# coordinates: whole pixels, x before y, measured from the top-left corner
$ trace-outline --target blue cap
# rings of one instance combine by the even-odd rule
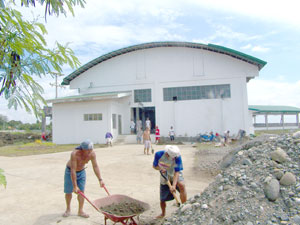
[[[78,147],[75,148],[78,150],[92,150],[93,148],[93,142],[89,140],[87,140],[83,141]]]

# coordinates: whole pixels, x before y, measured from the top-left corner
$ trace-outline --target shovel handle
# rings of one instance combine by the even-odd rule
[[[171,188],[172,186],[168,178],[167,179],[167,175],[166,177],[160,170],[161,175],[167,182],[168,187]],[[175,192],[171,192],[176,201],[178,207],[179,205],[180,207],[180,202],[176,194],[176,189]]]
[[[110,194],[107,189],[106,186],[103,186],[104,189],[109,196],[110,196]]]
[[[79,191],[78,192],[77,194],[79,194],[89,202],[97,211],[101,212],[99,208],[85,196],[83,192]]]

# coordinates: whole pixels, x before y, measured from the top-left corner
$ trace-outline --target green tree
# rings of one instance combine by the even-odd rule
[[[20,121],[11,120],[7,122],[7,125],[11,127],[13,129],[19,130],[19,128],[22,124],[22,122]]]
[[[0,130],[5,130],[5,127],[7,126],[5,126],[8,120],[7,116],[3,115],[0,114],[0,126],[1,126]]]
[[[43,88],[36,82],[36,78],[56,74],[61,74],[63,65],[67,64],[73,69],[80,65],[79,61],[67,44],[63,45],[57,43],[53,49],[48,49],[44,36],[47,32],[45,26],[36,20],[28,21],[23,18],[22,13],[12,8],[10,5],[14,5],[14,0],[0,0],[0,96],[4,97],[8,102],[8,108],[24,107],[27,112],[33,112],[37,118],[42,115],[42,107],[47,104],[42,96],[43,92]],[[74,15],[73,7],[77,5],[84,6],[85,0],[21,0],[21,6],[35,6],[36,2],[41,5],[45,5],[45,20],[48,11],[49,15],[53,14],[57,16],[61,13],[65,15],[68,10]],[[0,185],[6,186],[6,179],[1,168],[0,171]]]
[[[47,33],[45,26],[36,19],[32,21],[27,21],[22,15],[22,13],[13,8],[16,2],[0,0],[0,96],[4,97],[8,102],[8,107],[17,109],[19,107],[23,107],[28,113],[33,112],[37,118],[41,116],[42,108],[46,103],[42,96],[43,92],[43,88],[35,79],[47,76],[54,76],[54,74],[61,74],[63,65],[68,64],[73,70],[80,65],[79,61],[67,44],[64,45],[57,43],[53,49],[48,48],[44,37]],[[65,15],[68,10],[74,15],[73,7],[77,5],[84,6],[85,0],[21,0],[21,6],[33,6],[37,3],[45,6],[45,13],[53,14],[57,16],[61,13]]]

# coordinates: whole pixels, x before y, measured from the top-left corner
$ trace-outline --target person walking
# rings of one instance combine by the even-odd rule
[[[110,132],[107,132],[105,136],[107,146],[111,146],[112,148],[112,144],[113,136]]]
[[[182,171],[183,171],[183,167],[182,160],[180,153],[180,149],[176,146],[172,145],[166,145],[164,150],[158,151],[155,154],[153,164],[153,168],[159,171],[167,177],[170,181],[172,185],[169,187],[166,180],[161,176],[160,179],[160,200],[161,214],[156,218],[161,218],[165,217],[166,213],[166,202],[175,199],[172,193],[176,193],[176,189],[179,189],[180,193],[180,197],[181,203],[185,203],[187,199],[187,194]]]
[[[160,131],[157,125],[156,124],[155,136],[155,140],[156,138],[155,143],[156,144],[158,144],[160,140]]]
[[[92,162],[93,170],[96,176],[99,181],[100,187],[104,187],[105,185],[101,176],[99,166],[98,166],[95,152],[93,150],[93,144],[90,140],[86,140],[81,143],[71,154],[70,158],[66,165],[65,173],[64,178],[64,189],[66,205],[66,209],[62,217],[67,217],[71,215],[71,208],[72,192],[78,194],[77,198],[79,203],[78,212],[78,216],[86,218],[90,216],[83,211],[84,199],[78,192],[80,191],[84,193],[86,180],[86,176],[85,165],[90,161]]]
[[[149,127],[146,127],[146,128],[143,134],[144,150],[144,154],[150,155],[149,151],[151,146],[151,142],[150,131]]]

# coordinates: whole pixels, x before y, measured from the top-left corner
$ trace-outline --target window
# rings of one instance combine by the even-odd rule
[[[151,94],[151,89],[141,89],[139,90],[134,90],[134,101],[135,103],[142,102],[150,102],[152,101]]]
[[[96,113],[94,114],[84,114],[84,121],[89,121],[102,120],[102,114],[100,113]]]
[[[200,86],[180,87],[164,88],[163,91],[163,97],[164,101],[174,101],[174,99],[179,100],[187,100],[208,99],[229,98],[231,97],[230,86],[230,84],[224,84],[222,85],[210,85]]]
[[[117,127],[117,122],[116,118],[117,118],[116,114],[112,114],[112,119],[113,129],[116,129]]]

